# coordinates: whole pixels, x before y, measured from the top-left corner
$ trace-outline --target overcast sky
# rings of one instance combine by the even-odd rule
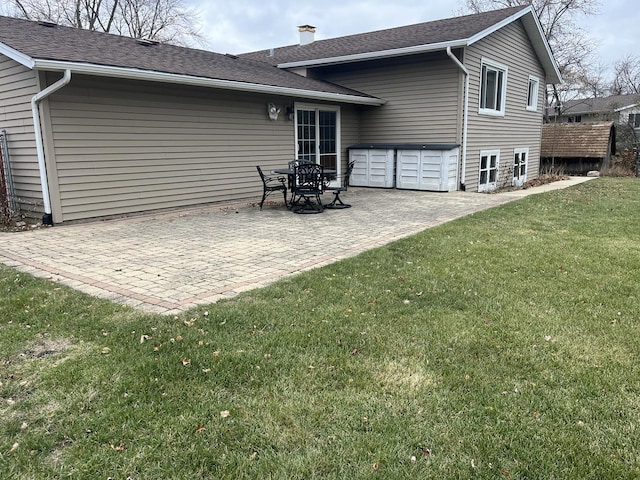
[[[426,1],[406,0],[318,0],[311,2],[300,0],[187,0],[201,11],[202,32],[208,41],[207,48],[220,53],[240,53],[293,44],[299,41],[297,25],[310,24],[317,27],[316,39],[323,39],[451,17],[463,13],[464,0],[430,0]],[[600,62],[604,68],[610,70],[613,63],[626,55],[640,56],[638,33],[640,22],[640,10],[637,6],[637,0],[604,0],[599,14],[581,19],[579,23],[590,35],[598,45],[597,51]]]

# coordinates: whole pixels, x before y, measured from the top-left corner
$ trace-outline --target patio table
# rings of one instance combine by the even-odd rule
[[[290,168],[281,168],[272,170],[273,173],[283,175],[287,175],[288,179],[288,188],[291,193],[291,197],[289,203],[289,208],[293,207],[293,200],[295,196],[293,190],[293,183],[294,170]],[[332,169],[323,169],[323,174],[326,180],[328,180],[335,176],[338,170]]]

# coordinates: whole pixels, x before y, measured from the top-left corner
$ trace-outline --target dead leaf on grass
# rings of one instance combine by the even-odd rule
[[[195,433],[200,433],[204,431],[206,427],[205,425],[200,425],[196,428]]]
[[[230,416],[230,412],[227,410],[223,410],[225,411],[221,411],[220,414],[221,418],[226,418]]]
[[[191,364],[191,360],[187,358],[183,358],[182,361],[183,366],[189,366]]]
[[[118,452],[120,452],[124,451],[125,448],[123,444],[121,444],[117,446],[113,444],[110,444],[110,448],[115,451]]]

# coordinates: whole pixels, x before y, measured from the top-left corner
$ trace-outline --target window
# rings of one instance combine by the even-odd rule
[[[576,115],[572,116],[569,116],[566,120],[570,123],[580,123],[581,121],[581,115]]]
[[[488,62],[484,59],[482,62],[480,85],[480,102],[479,113],[490,115],[504,115],[505,111],[505,100],[507,68],[498,64]]]
[[[497,185],[499,158],[499,150],[493,150],[489,151],[480,151],[480,158],[479,186],[478,191],[489,191],[495,189]]]
[[[631,113],[633,114],[629,114],[629,118],[628,121],[629,125],[633,127],[634,128],[640,128],[640,113]]]
[[[512,186],[522,186],[526,181],[528,158],[528,148],[514,149],[514,158],[513,175]]]
[[[533,111],[537,111],[538,100],[539,86],[539,79],[530,75],[528,85],[527,106],[527,110]]]

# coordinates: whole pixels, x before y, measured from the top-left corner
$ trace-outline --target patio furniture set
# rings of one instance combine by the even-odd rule
[[[262,170],[260,166],[256,166],[263,184],[263,193],[260,205],[261,211],[265,200],[268,195],[275,192],[282,192],[286,207],[295,213],[304,214],[322,213],[326,209],[340,209],[352,207],[344,203],[339,194],[347,190],[350,176],[353,169],[354,162],[350,162],[344,175],[337,175],[334,169],[326,169],[321,165],[301,160],[296,160],[289,163],[287,168],[273,170],[267,176]],[[332,192],[335,196],[329,204],[322,204],[321,197],[326,191]],[[287,200],[287,192],[291,193]]]

